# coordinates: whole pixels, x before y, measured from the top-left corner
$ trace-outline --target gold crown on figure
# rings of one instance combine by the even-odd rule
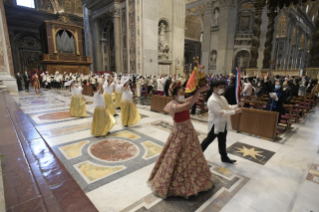
[[[199,57],[193,57],[193,61],[194,63],[198,63],[199,61]]]

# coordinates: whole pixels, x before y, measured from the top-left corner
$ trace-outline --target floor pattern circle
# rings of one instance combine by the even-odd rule
[[[137,155],[139,150],[137,146],[128,141],[121,139],[107,139],[98,142],[94,144],[90,147],[90,153],[95,157],[101,160],[113,162],[117,162],[124,161],[131,159]]]

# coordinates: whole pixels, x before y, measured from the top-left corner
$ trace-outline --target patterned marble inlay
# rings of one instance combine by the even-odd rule
[[[35,125],[37,125],[51,123],[61,122],[71,120],[78,119],[80,118],[72,117],[70,116],[69,109],[66,109],[68,110],[64,110],[55,112],[47,112],[49,113],[42,112],[44,113],[30,114],[29,116]],[[92,114],[88,112],[87,113],[87,117],[90,117]]]
[[[129,128],[124,130],[116,131],[109,137],[103,138],[91,136],[86,138],[52,146],[52,149],[69,172],[83,190],[85,192],[89,192],[106,184],[110,183],[151,164],[155,163],[164,143],[152,137]],[[66,152],[72,157],[77,152],[81,152],[82,155],[71,159],[69,159],[65,152],[61,151],[61,148],[70,152]],[[81,150],[74,150],[80,148],[79,144],[86,141],[89,141],[89,143],[84,144]],[[125,169],[118,170],[114,170],[114,167],[125,167]],[[84,163],[83,167],[78,165]],[[111,137],[115,135],[120,137]],[[107,169],[104,167],[110,167]]]
[[[54,104],[54,105],[58,104],[65,103],[65,102],[56,98],[52,96],[45,96],[39,95],[41,96],[28,96],[30,97],[23,96],[19,96],[19,98],[17,102],[20,106],[33,106],[46,105],[50,105]]]
[[[45,114],[38,116],[38,119],[43,120],[58,120],[71,118],[70,113],[69,111],[62,111],[64,112],[60,112]]]
[[[84,141],[76,143],[69,145],[63,146],[59,148],[62,153],[64,154],[67,159],[71,159],[82,155],[82,149],[85,144],[89,143],[89,141],[87,140],[85,141]]]
[[[306,179],[309,181],[311,181],[315,183],[319,184],[319,164],[312,164],[310,169],[309,171]]]
[[[238,142],[235,143],[227,148],[227,152],[246,159],[260,164],[263,165],[276,153],[265,149],[264,149],[250,145],[244,143]]]
[[[108,140],[103,140],[98,142],[91,145],[90,149],[90,153],[96,158],[101,160],[110,162],[111,161],[117,162],[124,161],[131,159],[138,154],[139,151],[137,146],[128,141],[127,141],[120,139],[106,139]]]
[[[141,138],[139,136],[127,131],[120,131],[122,132],[112,133],[109,135],[107,136],[110,137],[118,137],[127,138],[133,140],[137,140],[135,139]]]
[[[212,189],[206,192],[202,192],[196,196],[192,196],[187,199],[180,197],[168,197],[165,201],[161,198],[157,197],[152,193],[148,195],[129,206],[120,212],[144,212],[148,211],[153,212],[161,211],[192,212],[196,211],[209,212],[217,212],[221,210],[233,197],[249,180],[249,178],[215,164],[208,163],[209,166],[212,173],[212,178],[214,185]]]
[[[71,133],[78,131],[87,129],[91,129],[92,123],[90,122],[91,123],[86,123],[78,125],[68,126],[60,128],[58,128],[42,131],[40,132],[42,136],[47,137],[59,136],[64,134]]]
[[[92,183],[96,181],[116,173],[126,168],[125,166],[104,166],[100,165],[87,161],[84,162],[79,164],[74,165],[74,166],[78,172],[82,175],[87,182],[88,183]]]
[[[159,121],[152,122],[147,125],[149,125],[155,127],[159,129],[164,130],[168,132],[171,132],[171,130],[173,127],[173,123],[161,120],[157,120]],[[196,131],[197,135],[199,139],[199,141],[203,141],[206,137],[207,134],[203,133],[205,132]]]
[[[146,150],[146,154],[142,157],[147,160],[151,158],[160,154],[163,149],[163,147],[156,144],[150,141],[147,141],[143,143],[142,144]]]

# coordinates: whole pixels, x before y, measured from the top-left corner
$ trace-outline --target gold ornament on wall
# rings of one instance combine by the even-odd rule
[[[66,23],[70,22],[70,18],[69,18],[67,13],[63,12],[62,11],[59,15],[59,19],[58,20],[63,22]]]

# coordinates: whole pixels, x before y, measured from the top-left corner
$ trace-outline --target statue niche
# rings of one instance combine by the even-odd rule
[[[214,9],[212,20],[212,25],[211,23],[212,27],[216,27],[219,26],[219,8],[218,7]]]
[[[214,50],[211,52],[210,61],[210,67],[216,67],[217,61],[217,52],[218,51]]]
[[[164,21],[160,21],[159,26],[158,44],[158,52],[159,60],[168,60],[169,58],[169,53],[168,55],[170,48],[166,38],[166,32],[168,24]]]

